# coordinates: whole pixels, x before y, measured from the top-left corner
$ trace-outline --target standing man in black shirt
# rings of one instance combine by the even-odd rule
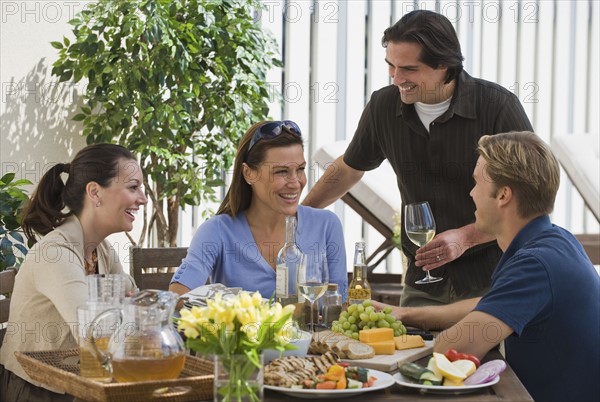
[[[387,158],[395,171],[403,205],[420,201],[429,201],[436,221],[438,235],[426,246],[416,249],[402,229],[402,248],[409,261],[401,305],[410,306],[445,304],[464,299],[483,295],[490,286],[491,274],[501,254],[494,238],[475,229],[473,216],[475,207],[469,195],[473,184],[472,175],[477,158],[476,146],[480,136],[511,131],[534,131],[517,97],[506,89],[494,83],[471,77],[462,68],[463,57],[457,35],[450,21],[441,14],[425,10],[416,10],[405,15],[394,25],[385,30],[382,40],[393,84],[374,92],[362,115],[354,136],[346,152],[332,164],[306,197],[303,204],[315,207],[325,207],[339,198],[360,180],[365,171],[375,169]],[[445,278],[441,282],[416,286],[415,281],[423,277],[423,270],[436,269],[434,276]]]

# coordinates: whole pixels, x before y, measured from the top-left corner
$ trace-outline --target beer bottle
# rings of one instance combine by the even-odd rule
[[[348,289],[348,300],[349,304],[360,304],[365,300],[371,299],[371,287],[367,280],[367,268],[365,252],[365,241],[355,242],[355,248],[353,277]]]

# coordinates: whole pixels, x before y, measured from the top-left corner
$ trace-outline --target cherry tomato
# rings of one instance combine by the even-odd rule
[[[445,355],[448,360],[452,362],[458,359],[458,354],[457,350],[453,349],[448,349]]]
[[[465,353],[458,353],[457,358],[457,360],[468,360],[468,357],[469,355]]]
[[[481,363],[479,359],[475,356],[473,355],[469,355],[468,354],[467,359],[473,362],[477,368],[479,367]]]

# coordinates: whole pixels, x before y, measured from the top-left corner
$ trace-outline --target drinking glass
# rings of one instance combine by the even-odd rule
[[[88,301],[92,302],[107,303],[118,306],[123,302],[125,295],[125,277],[120,274],[98,275],[88,275],[86,278],[88,289]]]
[[[423,247],[434,238],[436,231],[436,227],[435,222],[429,203],[427,201],[415,203],[405,205],[405,220],[404,218],[405,229],[407,236],[413,243],[419,247]],[[437,282],[443,280],[443,278],[435,277],[431,276],[428,270],[426,273],[426,277],[416,281],[415,284],[425,284]]]
[[[310,304],[310,320],[311,332],[314,333],[314,302],[318,299],[325,293],[329,282],[329,275],[327,261],[327,256],[325,252],[316,252],[302,255],[302,261],[297,272],[297,285],[299,294],[308,300]]]
[[[101,320],[94,322],[97,316],[101,313],[114,308],[112,303],[94,301],[96,302],[88,302],[81,306],[77,307],[78,332],[80,356],[80,372],[81,376],[101,382],[111,382],[113,378],[111,371],[101,363],[101,360],[95,351],[95,346],[103,352],[107,352],[109,340],[111,336],[117,328],[119,324],[119,314],[106,313]]]

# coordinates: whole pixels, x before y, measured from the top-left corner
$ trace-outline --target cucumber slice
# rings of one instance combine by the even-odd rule
[[[422,374],[419,381],[421,384],[430,385],[442,385],[443,381],[443,377],[439,377],[434,373],[428,370],[430,372],[426,372]]]
[[[430,375],[434,375],[432,371],[415,363],[408,363],[401,366],[399,370],[402,375],[418,382],[422,381],[421,380],[423,375],[429,373]]]

